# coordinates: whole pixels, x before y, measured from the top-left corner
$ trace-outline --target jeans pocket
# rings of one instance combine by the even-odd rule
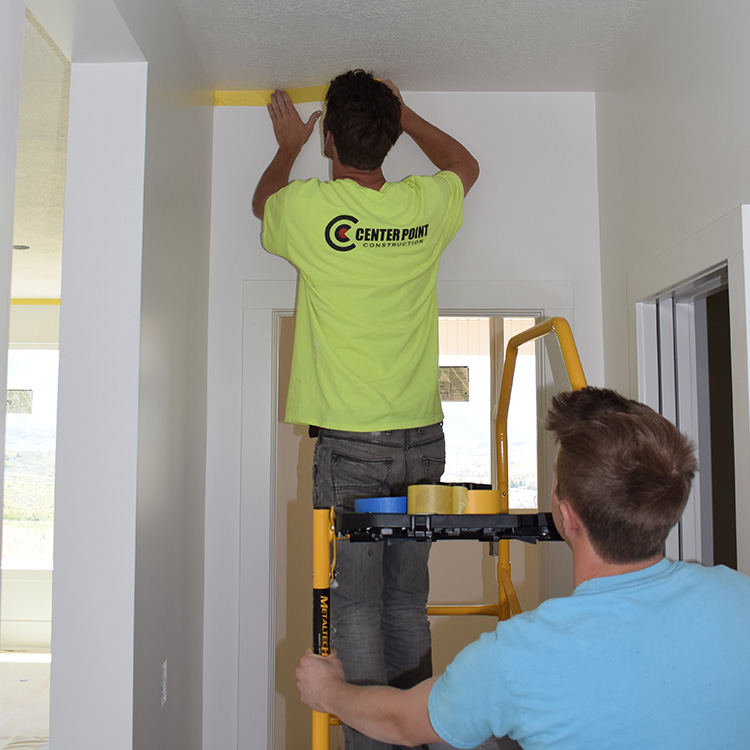
[[[354,501],[359,498],[383,496],[388,484],[392,460],[385,459],[366,458],[342,454],[334,452],[331,458],[331,481],[334,498],[334,507],[348,511],[354,511]]]
[[[422,456],[422,462],[424,474],[424,483],[438,483],[444,473],[446,461],[444,457]]]

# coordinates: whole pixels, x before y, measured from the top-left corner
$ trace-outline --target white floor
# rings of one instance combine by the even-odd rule
[[[47,750],[49,743],[49,698],[50,654],[6,652],[0,652],[0,750]]]
[[[0,652],[0,750],[49,750],[49,701],[50,655],[43,653]],[[506,738],[491,740],[481,746],[482,750],[509,750],[520,747],[514,742]],[[332,746],[343,746],[343,741],[339,745],[333,737]],[[437,745],[434,749],[444,748],[449,749],[444,745]]]

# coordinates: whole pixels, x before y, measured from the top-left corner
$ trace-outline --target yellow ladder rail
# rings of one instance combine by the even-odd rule
[[[507,344],[502,376],[496,421],[496,439],[498,486],[501,498],[501,513],[509,513],[508,458],[507,422],[512,385],[518,349],[523,345],[555,332],[559,344],[572,390],[577,390],[586,386],[586,381],[578,353],[568,321],[561,317],[553,317],[534,326],[512,337]],[[498,579],[500,619],[510,619],[512,602],[515,615],[521,611],[510,576],[510,542],[506,539],[498,541]]]
[[[332,579],[331,548],[335,541],[335,517],[333,509],[313,509],[313,651],[318,654],[328,655],[330,651],[330,587]],[[312,749],[317,750],[328,750],[330,744],[329,733],[330,718],[328,714],[312,711]]]
[[[572,390],[581,389],[587,385],[575,342],[568,321],[561,317],[552,317],[514,336],[508,341],[502,375],[496,420],[496,439],[498,487],[500,494],[500,513],[509,513],[508,458],[507,421],[513,380],[518,351],[522,345],[544,337],[552,333],[556,334]],[[510,542],[507,538],[497,541],[497,570],[498,602],[491,604],[461,605],[428,605],[428,615],[494,615],[500,620],[506,620],[522,611],[511,579]]]

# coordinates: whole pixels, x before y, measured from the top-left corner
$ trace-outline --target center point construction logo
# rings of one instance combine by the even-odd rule
[[[342,252],[350,251],[357,247],[375,248],[399,245],[413,245],[423,243],[428,233],[429,224],[413,227],[399,228],[357,227],[359,220],[355,217],[348,215],[339,215],[329,222],[325,230],[325,240],[332,249]]]
[[[327,226],[325,232],[325,238],[330,247],[335,250],[343,252],[352,250],[356,245],[352,242],[348,235],[353,226],[359,223],[355,217],[347,215],[340,215],[331,220]]]

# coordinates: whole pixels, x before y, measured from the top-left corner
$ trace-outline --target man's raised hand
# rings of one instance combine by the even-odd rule
[[[281,149],[287,148],[299,151],[309,138],[317,121],[321,115],[321,110],[314,112],[306,123],[302,121],[287,92],[282,90],[277,90],[272,93],[270,102],[267,107],[273,126],[275,136]]]

